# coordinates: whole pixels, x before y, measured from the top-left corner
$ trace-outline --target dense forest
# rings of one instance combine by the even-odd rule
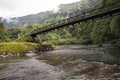
[[[39,42],[45,44],[52,44],[56,45],[69,44],[95,44],[112,43],[120,43],[120,22],[120,13],[116,13],[118,14],[114,14],[111,18],[111,16],[107,16],[101,19],[90,20],[85,22],[83,22],[63,28],[47,33],[38,35]],[[15,27],[5,30],[2,23],[0,25],[0,41],[9,41],[8,38],[12,40],[14,40],[25,35],[30,33],[30,32],[35,30],[35,29],[43,27],[48,24],[64,19],[68,18],[75,15],[82,13],[89,10],[93,10],[100,7],[106,6],[115,2],[120,1],[118,0],[80,0],[82,1],[70,4],[62,4],[59,6],[59,10],[57,12],[51,11],[44,12],[34,15],[30,15],[19,18],[19,23],[21,22],[21,25],[24,27]],[[24,40],[31,41],[32,41],[29,36]],[[23,26],[26,25],[27,23],[27,26]],[[18,24],[18,22],[16,23],[17,24]],[[11,24],[13,24],[12,22]]]

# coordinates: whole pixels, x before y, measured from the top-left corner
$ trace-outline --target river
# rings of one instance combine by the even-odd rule
[[[101,47],[93,45],[91,46],[86,46],[78,45],[76,46],[72,45],[68,46],[68,45],[66,46],[62,46],[60,49],[52,51],[46,52],[41,52],[36,55],[37,56],[31,57],[29,58],[24,56],[22,57],[16,57],[0,59],[0,80],[120,80],[120,47],[111,45],[105,45]]]

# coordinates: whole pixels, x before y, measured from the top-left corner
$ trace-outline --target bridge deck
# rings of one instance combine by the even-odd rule
[[[116,2],[112,4],[105,7],[98,8],[94,10],[85,12],[81,14],[76,15],[72,17],[59,21],[55,23],[53,23],[49,25],[45,26],[42,28],[37,29],[33,31],[33,32],[28,35],[26,35],[16,40],[17,41],[18,41],[27,36],[32,36],[33,40],[36,36],[36,35],[44,33],[57,29],[69,26],[70,25],[74,25],[74,24],[90,20],[94,20],[96,18],[101,18],[108,15],[112,16],[112,14],[120,12],[120,1]]]
[[[115,13],[120,12],[120,1],[118,2],[117,2],[105,7],[104,9],[104,7],[96,9],[97,10],[88,11],[84,13],[80,14],[77,15],[63,20],[57,22],[43,27],[43,28],[38,29],[33,31],[30,35],[30,36],[34,36],[33,37],[37,35],[38,34],[44,33],[57,29],[69,26],[69,25],[73,25],[77,23],[83,22],[89,20],[91,20],[97,18],[101,18],[105,16],[114,14]]]

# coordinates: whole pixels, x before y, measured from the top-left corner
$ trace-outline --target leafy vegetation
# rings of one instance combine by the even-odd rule
[[[118,14],[114,14],[112,17],[110,16],[103,17],[102,19],[97,19],[84,22],[83,22],[73,25],[68,26],[68,27],[57,30],[55,30],[51,32],[43,34],[37,35],[37,37],[40,43],[45,44],[53,44],[57,45],[68,44],[95,44],[112,43],[120,43],[120,26],[119,28],[120,22],[120,13],[116,13]],[[51,11],[44,12],[34,15],[30,15],[23,17],[20,18],[18,22],[19,22],[23,25],[28,24],[31,26],[17,27],[19,28],[12,28],[8,29],[9,35],[9,39],[10,37],[13,41],[14,40],[25,35],[27,35],[31,33],[33,31],[41,28],[48,24],[67,18],[68,18],[75,15],[86,12],[86,11],[93,10],[100,7],[104,7],[120,0],[109,1],[111,0],[80,0],[82,1],[70,4],[62,4],[59,6],[59,10],[57,12]],[[31,41],[31,38],[26,36],[24,40],[29,41]],[[97,11],[99,11],[98,9]]]
[[[4,27],[3,23],[0,23],[0,42],[3,41],[9,41],[9,39],[7,35],[8,35],[8,33],[6,29]]]
[[[23,53],[36,47],[37,45],[38,44],[27,42],[1,42],[0,45],[0,51],[1,55],[3,52],[16,53]]]
[[[85,12],[85,11],[94,9],[99,2],[101,0],[83,0],[75,3],[69,4],[61,4],[59,7],[58,11],[50,10],[52,11],[39,12],[41,13],[29,15],[21,17],[6,19],[0,18],[0,22],[1,21],[4,23],[5,27],[9,27],[7,28],[14,27],[18,27],[30,25],[37,24],[44,24],[52,22],[50,23],[52,23],[56,21],[70,17],[77,14]]]

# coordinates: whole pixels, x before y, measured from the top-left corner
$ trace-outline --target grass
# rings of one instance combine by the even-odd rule
[[[23,53],[29,50],[34,49],[37,45],[38,44],[27,42],[1,42],[0,45],[0,54],[5,53],[3,52],[16,53]]]

